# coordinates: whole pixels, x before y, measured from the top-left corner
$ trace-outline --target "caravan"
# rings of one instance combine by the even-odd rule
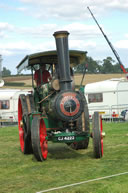
[[[112,79],[99,82],[91,83],[86,85],[85,87],[85,91],[84,91],[86,99],[88,104],[89,112],[90,120],[95,110],[101,113],[103,119],[109,119],[118,118],[122,119],[124,118],[121,113],[123,111],[128,109],[128,80],[127,80],[123,78],[119,79]]]
[[[13,89],[0,89],[0,122],[18,122],[18,98],[20,94],[30,94],[31,92],[31,90],[27,90]]]

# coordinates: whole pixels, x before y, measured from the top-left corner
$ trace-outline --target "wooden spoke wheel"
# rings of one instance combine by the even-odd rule
[[[47,159],[48,148],[47,139],[46,141],[46,136],[47,136],[45,123],[43,119],[40,119],[40,116],[35,116],[32,121],[31,135],[32,143],[33,151],[35,158],[39,161],[43,161]]]
[[[26,102],[26,96],[22,94],[22,95],[19,96],[18,105],[18,122],[19,132],[19,136],[21,151],[25,154],[27,154],[32,153],[32,149],[31,140],[29,120],[27,107]]]
[[[102,120],[100,114],[99,116],[99,112],[94,112],[94,113],[92,121],[92,134],[93,142],[94,154],[95,158],[101,158],[103,155],[103,145],[102,130]]]
[[[87,104],[86,99],[84,99],[85,101],[84,111],[80,117],[77,121],[77,130],[80,131],[86,132],[86,133],[89,137],[90,132],[89,116],[88,108]],[[85,140],[79,142],[75,142],[70,145],[71,147],[72,148],[76,150],[81,149],[87,149],[89,144],[89,138],[88,136]]]

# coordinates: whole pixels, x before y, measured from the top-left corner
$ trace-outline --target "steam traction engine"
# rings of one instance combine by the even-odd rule
[[[68,46],[68,37],[69,33],[65,31],[54,32],[54,35],[56,42],[57,51],[51,51],[38,53],[26,56],[20,63],[17,67],[19,73],[26,68],[31,69],[32,73],[32,80],[33,90],[32,94],[26,95],[20,95],[18,103],[18,119],[19,135],[21,150],[24,154],[34,153],[34,155],[38,161],[42,161],[47,158],[48,148],[48,141],[56,142],[61,143],[65,143],[75,150],[82,149],[87,149],[89,142],[89,138],[93,137],[94,154],[96,158],[101,158],[103,155],[102,123],[102,121],[97,111],[94,114],[92,124],[92,132],[90,132],[89,117],[88,109],[82,86],[78,91],[75,90],[73,76],[72,72],[71,65],[77,65],[85,61],[85,52],[79,51],[69,51]],[[42,70],[40,70],[41,84],[35,87],[34,78],[34,72],[38,69],[45,64],[47,69],[51,74],[52,78],[46,83],[43,82],[43,75]]]

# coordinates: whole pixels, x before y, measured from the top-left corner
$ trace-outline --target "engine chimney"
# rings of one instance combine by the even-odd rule
[[[69,33],[66,31],[58,31],[53,34],[55,38],[56,42],[57,51],[58,59],[59,78],[60,88],[62,90],[70,90],[72,89],[71,82],[72,82],[70,74],[70,61],[69,56],[68,41],[68,37]]]

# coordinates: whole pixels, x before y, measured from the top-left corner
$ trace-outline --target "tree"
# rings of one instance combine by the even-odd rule
[[[114,73],[122,73],[122,71],[119,63],[116,63],[114,66]]]
[[[83,72],[85,68],[84,64],[80,64],[78,65],[73,67],[73,71],[76,73],[82,73]]]
[[[87,68],[87,73],[95,73],[99,72],[100,68],[99,62],[98,62],[94,60],[90,57],[87,57],[86,55],[86,61],[81,64],[78,65],[73,68],[74,72],[81,73],[82,73],[86,70],[84,69]]]
[[[7,67],[3,67],[2,74],[2,76],[10,76],[11,75],[11,71],[8,69],[5,68]]]
[[[107,58],[103,60],[103,62],[101,72],[104,73],[113,73],[114,72],[114,68],[113,63],[115,62],[111,57],[107,57]]]
[[[86,56],[86,60],[85,62],[74,67],[73,68],[74,72],[79,73],[83,73],[85,71],[85,67],[86,65],[88,66],[87,69],[87,73],[121,73],[122,71],[120,67],[120,64],[119,63],[115,63],[115,62],[110,56],[105,59],[102,60],[104,61],[97,61],[95,60],[91,57]]]
[[[90,57],[87,57],[87,61],[86,59],[88,66],[88,73],[95,73],[99,72],[100,68],[98,63],[100,63],[94,60]]]

